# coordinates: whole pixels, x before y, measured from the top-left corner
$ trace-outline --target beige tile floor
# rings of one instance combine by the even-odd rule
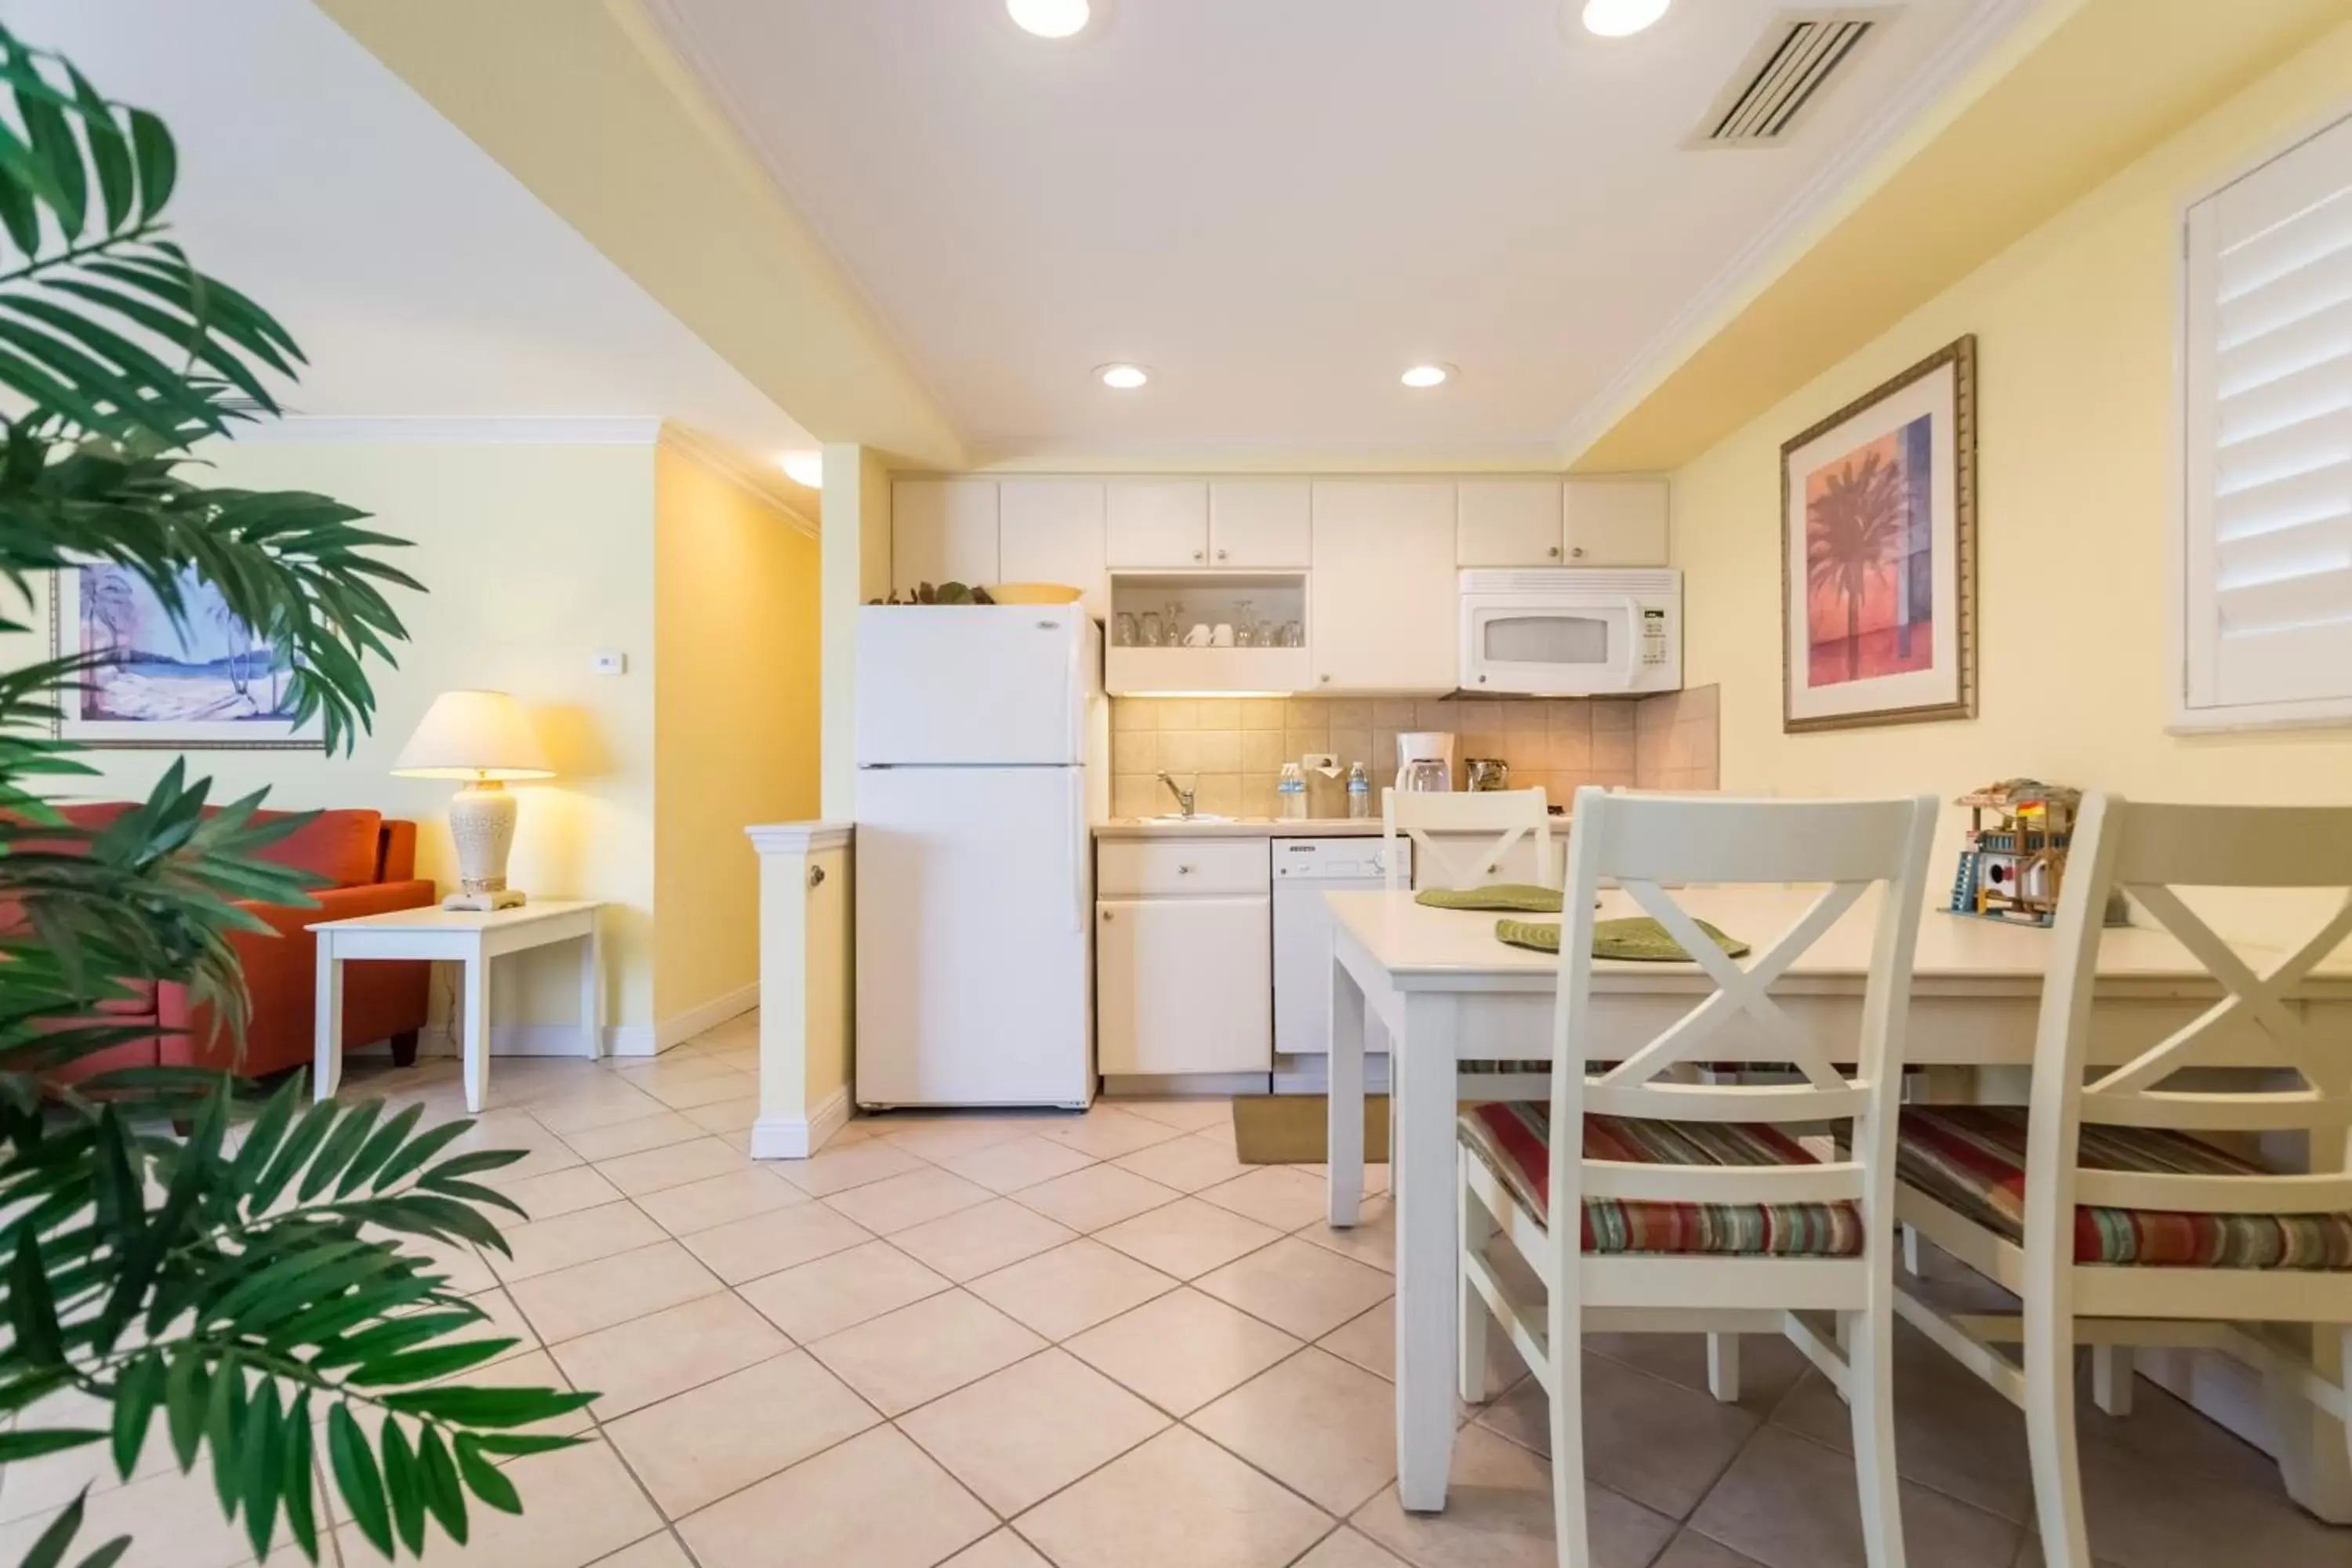
[[[1323,1226],[1321,1170],[1239,1164],[1222,1102],[1106,1102],[1088,1113],[864,1118],[805,1163],[751,1163],[755,1020],[744,1017],[652,1061],[498,1060],[476,1143],[528,1150],[506,1183],[534,1216],[509,1230],[514,1258],[451,1258],[456,1276],[522,1345],[482,1375],[601,1390],[583,1447],[514,1462],[526,1515],[482,1516],[469,1550],[436,1549],[427,1561],[529,1568],[1502,1568],[1552,1563],[1543,1394],[1513,1366],[1496,1368],[1495,1400],[1465,1412],[1445,1514],[1405,1515],[1393,1491],[1391,1235],[1383,1199],[1346,1236]],[[1748,1341],[1746,1397],[1728,1408],[1706,1396],[1697,1341],[1620,1337],[1590,1347],[1585,1372],[1592,1531],[1599,1568],[1839,1568],[1862,1563],[1843,1408],[1825,1384],[1779,1342]],[[2145,1384],[2128,1421],[2085,1413],[2084,1461],[2095,1544],[2110,1568],[2343,1567],[2352,1539],[2297,1511],[2265,1458]],[[2039,1568],[2021,1422],[1999,1399],[1907,1335],[1898,1368],[1906,1535],[1917,1568]],[[238,1568],[250,1558],[200,1479],[178,1478],[162,1455],[131,1483],[93,1494],[93,1525],[140,1531],[131,1564]],[[83,1476],[65,1455],[0,1476],[0,1562],[13,1562]],[[463,1112],[453,1062],[401,1071],[353,1064],[345,1089]],[[332,1560],[347,1568],[378,1562],[346,1524]]]

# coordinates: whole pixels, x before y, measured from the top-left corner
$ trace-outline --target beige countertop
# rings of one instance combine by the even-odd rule
[[[1384,829],[1380,817],[1286,819],[1251,817],[1215,821],[1201,818],[1187,820],[1119,817],[1094,825],[1097,839],[1379,836]]]

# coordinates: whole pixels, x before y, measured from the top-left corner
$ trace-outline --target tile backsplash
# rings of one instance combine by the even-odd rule
[[[1543,785],[1555,802],[1564,803],[1581,784],[1695,790],[1717,787],[1716,687],[1643,700],[1317,699],[1120,698],[1112,700],[1113,811],[1119,816],[1149,816],[1173,809],[1173,800],[1156,779],[1162,769],[1182,781],[1197,778],[1197,810],[1225,815],[1270,816],[1277,810],[1276,786],[1282,764],[1313,752],[1337,754],[1341,767],[1364,760],[1376,791],[1394,780],[1397,731],[1425,730],[1454,732],[1457,788],[1465,759],[1489,756],[1507,762],[1515,786]]]

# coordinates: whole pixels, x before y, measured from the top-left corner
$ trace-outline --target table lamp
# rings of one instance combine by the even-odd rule
[[[506,781],[552,777],[545,754],[520,706],[505,691],[452,690],[437,696],[396,759],[392,772],[397,776],[466,780],[466,784],[451,801],[449,819],[458,861],[459,888],[442,900],[443,909],[490,912],[525,903],[524,893],[508,888],[506,871],[518,815],[517,802],[503,787]]]

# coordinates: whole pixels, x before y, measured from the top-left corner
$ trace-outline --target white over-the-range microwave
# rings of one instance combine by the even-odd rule
[[[1465,570],[1460,574],[1461,688],[1475,694],[1566,697],[1651,693],[1680,689],[1682,681],[1682,577],[1678,569],[1587,569]]]

